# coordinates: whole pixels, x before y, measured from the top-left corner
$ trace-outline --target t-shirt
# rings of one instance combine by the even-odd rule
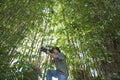
[[[66,62],[66,58],[64,54],[62,53],[58,53],[57,59],[56,57],[53,61],[54,65],[55,63],[56,69],[57,71],[62,74],[68,77],[68,70]]]

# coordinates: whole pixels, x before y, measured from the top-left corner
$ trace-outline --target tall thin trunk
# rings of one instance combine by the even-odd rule
[[[30,55],[29,60],[31,64],[32,62],[32,57],[33,53],[32,55],[33,51],[33,50],[36,38],[37,32],[36,30],[34,37],[32,41],[30,53],[29,53]]]

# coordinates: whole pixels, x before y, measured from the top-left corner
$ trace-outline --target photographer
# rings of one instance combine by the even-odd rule
[[[47,73],[46,80],[52,80],[52,77],[58,78],[58,80],[67,80],[68,74],[68,70],[66,62],[66,58],[64,54],[62,53],[58,47],[54,47],[53,49],[52,47],[52,54],[50,50],[47,50],[46,52],[49,56],[50,54],[50,62],[51,64],[55,64],[56,68],[56,70],[48,70]]]

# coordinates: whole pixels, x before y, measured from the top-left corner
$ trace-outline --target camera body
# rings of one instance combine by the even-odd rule
[[[54,49],[48,49],[44,47],[41,47],[40,51],[41,50],[43,52],[47,52],[47,50],[51,53],[55,52],[52,50]]]

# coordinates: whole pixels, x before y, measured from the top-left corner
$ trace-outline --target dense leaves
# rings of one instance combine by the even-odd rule
[[[45,80],[45,73],[47,69],[52,69],[55,67],[48,64],[49,57],[41,52],[40,49],[41,46],[48,46],[46,47],[54,46],[58,46],[65,53],[69,70],[69,80],[119,80],[120,78],[120,49],[120,21],[119,23],[120,17],[120,0],[33,0],[35,1],[29,0],[1,0],[0,3],[0,60],[1,58],[0,65],[0,80],[41,80],[39,79]]]

